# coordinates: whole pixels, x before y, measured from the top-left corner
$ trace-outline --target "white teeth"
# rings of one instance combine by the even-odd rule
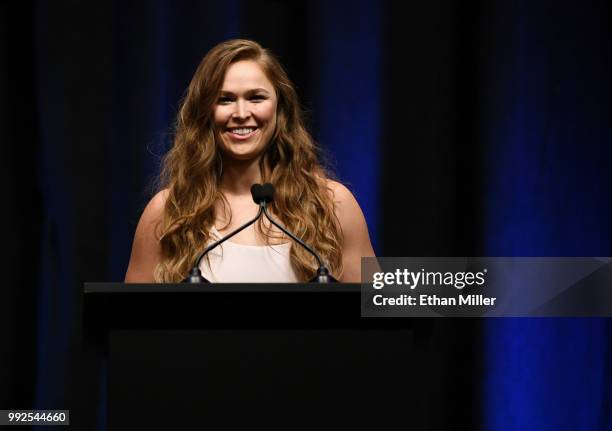
[[[252,128],[239,128],[231,130],[232,133],[240,135],[246,135],[254,131],[256,129]]]

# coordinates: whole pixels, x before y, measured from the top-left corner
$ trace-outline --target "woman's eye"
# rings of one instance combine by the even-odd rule
[[[220,104],[224,104],[231,103],[232,101],[232,99],[228,97],[224,96],[218,99],[218,103]]]
[[[266,99],[266,97],[262,95],[255,95],[251,97],[252,102],[253,101],[257,101],[256,102],[262,101]]]

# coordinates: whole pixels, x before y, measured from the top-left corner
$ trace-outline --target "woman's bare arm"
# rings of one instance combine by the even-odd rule
[[[159,240],[159,226],[163,213],[167,195],[167,191],[163,190],[155,195],[148,204],[144,210],[135,232],[130,259],[125,278],[125,283],[154,283],[154,270],[161,260],[161,248]]]
[[[343,272],[339,279],[342,282],[352,282],[357,283],[361,282],[361,257],[374,257],[375,255],[371,243],[365,218],[359,205],[350,191],[343,185],[334,181],[329,181],[328,185],[333,192],[336,209],[336,213],[340,222],[343,235],[342,257],[343,265]]]

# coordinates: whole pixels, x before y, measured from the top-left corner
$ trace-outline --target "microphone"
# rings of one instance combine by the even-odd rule
[[[329,271],[324,265],[319,255],[309,246],[296,236],[283,227],[268,214],[266,205],[274,200],[274,186],[270,183],[266,183],[261,185],[259,190],[257,190],[257,196],[260,200],[260,210],[262,209],[263,213],[270,222],[298,243],[314,256],[319,266],[315,277],[309,282],[316,283],[332,283],[337,281],[329,272]],[[257,184],[252,187],[258,186]]]
[[[224,242],[240,232],[255,222],[260,218],[265,207],[266,202],[271,202],[272,198],[265,194],[267,192],[261,189],[262,186],[258,184],[254,184],[251,188],[251,193],[254,201],[260,206],[257,215],[252,219],[235,230],[226,236],[208,246],[198,257],[188,276],[182,281],[185,283],[210,283],[210,281],[203,277],[199,268],[200,263],[206,254]]]

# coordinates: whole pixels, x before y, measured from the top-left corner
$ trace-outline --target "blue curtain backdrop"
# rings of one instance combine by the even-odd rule
[[[8,145],[1,175],[14,198],[11,210],[2,214],[3,226],[14,226],[14,252],[4,260],[10,281],[0,304],[8,353],[0,358],[3,406],[71,410],[71,421],[83,429],[106,429],[106,364],[82,356],[79,343],[82,317],[81,290],[83,281],[122,281],[136,223],[152,192],[160,160],[170,144],[173,120],[182,96],[201,57],[218,42],[233,37],[254,38],[277,54],[297,86],[315,139],[330,153],[340,179],[349,185],[362,206],[378,256],[475,255],[508,256],[608,256],[612,254],[612,161],[610,7],[604,2],[545,1],[427,2],[404,5],[375,1],[221,2],[177,1],[79,3],[38,0],[2,8],[2,106],[1,137]],[[451,370],[459,359],[482,357],[482,363],[457,371],[439,390],[448,394],[476,393],[477,399],[456,400],[458,416],[432,420],[432,429],[539,430],[612,430],[612,326],[609,319],[495,319],[468,325],[463,320],[435,321],[453,349],[430,350],[433,359],[449,354],[443,365]]]
[[[610,101],[612,96],[610,38],[610,9],[603,1],[586,5],[575,2],[519,2],[497,2],[492,8],[487,33],[493,35],[487,46],[488,63],[485,67],[484,121],[482,125],[487,145],[486,254],[496,256],[608,256],[612,254],[612,135]],[[612,353],[609,319],[543,319],[494,319],[486,322],[486,360],[484,402],[485,429],[506,430],[528,429],[549,430],[612,430],[612,411],[610,406]]]

